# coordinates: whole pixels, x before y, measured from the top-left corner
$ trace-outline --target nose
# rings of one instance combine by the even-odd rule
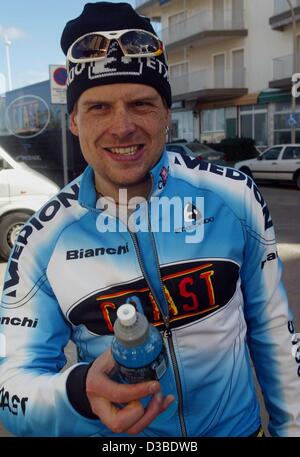
[[[136,129],[136,126],[133,118],[129,111],[126,107],[119,107],[114,113],[112,119],[112,124],[110,128],[111,133],[120,140],[124,139],[134,133]]]

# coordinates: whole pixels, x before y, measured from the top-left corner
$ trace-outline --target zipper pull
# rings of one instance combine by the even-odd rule
[[[169,339],[167,338],[171,338],[172,334],[172,332],[170,328],[168,327],[167,327],[164,332],[164,338]]]

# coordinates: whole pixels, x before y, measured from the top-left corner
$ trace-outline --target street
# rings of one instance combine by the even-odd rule
[[[300,326],[300,305],[299,301],[300,293],[300,278],[299,278],[300,264],[300,192],[293,187],[286,185],[276,186],[264,184],[259,186],[262,193],[269,207],[273,220],[275,226],[278,245],[278,251],[280,256],[283,261],[284,269],[283,276],[288,294],[290,305],[295,315],[299,332]],[[7,263],[0,260],[0,291],[3,283],[3,274]],[[0,424],[0,437],[11,436]],[[263,426],[267,421],[267,415],[262,404],[262,410]],[[69,346],[66,353],[69,354],[69,359],[73,359],[73,348]]]

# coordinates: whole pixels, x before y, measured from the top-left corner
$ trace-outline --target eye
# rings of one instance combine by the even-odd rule
[[[105,104],[101,103],[96,103],[92,105],[91,105],[88,110],[93,112],[94,111],[103,111],[107,109],[109,107]]]
[[[137,100],[139,101],[135,101],[133,105],[135,105],[133,106],[137,108],[140,109],[138,108],[144,109],[152,107],[154,105],[150,102],[145,100]]]
[[[133,104],[135,104],[135,106],[140,107],[138,106],[143,106],[147,105],[147,102],[143,101],[137,101]]]

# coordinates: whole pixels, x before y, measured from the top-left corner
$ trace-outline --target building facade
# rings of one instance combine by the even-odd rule
[[[287,0],[136,0],[136,10],[140,13],[160,22],[160,32],[165,44],[168,57],[173,98],[171,139],[175,140],[181,138],[191,141],[196,138],[202,141],[217,142],[224,138],[239,136],[254,138],[257,146],[264,147],[277,143],[287,143],[291,141],[291,128],[296,128],[296,140],[300,143],[300,105],[298,99],[293,111],[291,92],[291,75],[300,70],[300,0],[292,0],[293,11],[291,11]],[[295,20],[295,32],[293,36],[293,12]]]

